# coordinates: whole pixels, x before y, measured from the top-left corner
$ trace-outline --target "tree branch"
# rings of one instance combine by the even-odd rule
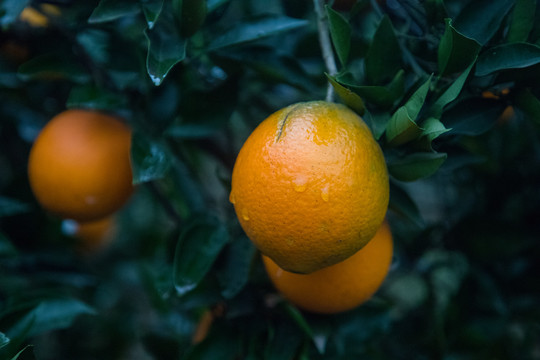
[[[319,41],[325,66],[329,75],[337,75],[337,69],[329,33],[328,20],[324,7],[324,0],[313,0],[314,5],[317,16],[317,23],[318,27]],[[333,101],[334,95],[334,91],[332,85],[328,82],[326,101]]]

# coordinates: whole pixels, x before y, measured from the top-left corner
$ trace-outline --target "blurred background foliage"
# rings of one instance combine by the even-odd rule
[[[311,0],[87,0],[1,0],[0,9],[0,359],[346,359],[540,359],[540,245],[540,138],[540,8],[535,0],[329,1],[326,10],[339,72],[326,74],[318,41],[316,14]],[[238,150],[253,128],[271,113],[294,102],[324,98],[329,80],[342,101],[363,115],[383,148],[391,176],[391,201],[388,216],[395,239],[395,254],[390,274],[380,291],[366,304],[348,313],[326,316],[303,313],[282,299],[269,284],[258,254],[240,228],[228,199],[231,171]],[[64,109],[81,107],[110,111],[123,117],[133,129],[132,161],[137,191],[128,204],[113,217],[115,231],[109,244],[88,248],[70,230],[70,224],[44,212],[35,201],[28,184],[26,168],[30,146],[45,122]]]

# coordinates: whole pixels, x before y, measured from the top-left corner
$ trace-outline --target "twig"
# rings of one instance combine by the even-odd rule
[[[328,20],[324,7],[324,0],[313,0],[314,5],[317,17],[319,40],[323,58],[328,74],[332,76],[337,75],[337,69],[329,33]],[[326,101],[333,101],[334,95],[334,91],[332,85],[328,82]]]

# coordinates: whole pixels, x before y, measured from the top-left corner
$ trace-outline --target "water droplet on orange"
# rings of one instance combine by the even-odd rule
[[[249,221],[250,217],[249,219],[249,215],[247,209],[244,208],[242,211],[242,217],[245,221]]]
[[[231,190],[231,192],[229,196],[229,201],[234,205],[236,203],[236,199],[234,194]]]
[[[329,187],[327,186],[321,190],[321,198],[324,200],[322,201],[328,202],[329,200]]]

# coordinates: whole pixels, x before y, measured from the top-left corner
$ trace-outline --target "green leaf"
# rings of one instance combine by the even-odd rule
[[[267,16],[243,21],[221,35],[212,40],[208,47],[210,51],[232,46],[240,45],[255,41],[308,25],[308,21],[281,16]]]
[[[181,37],[175,23],[175,21],[170,12],[165,11],[158,19],[153,28],[145,30],[145,34],[148,43],[147,62],[146,60],[147,71],[154,85],[159,86],[173,67],[175,65],[184,59],[186,55],[186,40]]]
[[[498,118],[504,110],[505,104],[491,99],[483,99],[473,98],[460,102],[447,111],[442,118],[443,123],[448,127],[452,128],[452,133],[457,134],[474,136],[482,134],[488,131],[496,122]]]
[[[444,133],[453,130],[450,128],[446,128],[444,124],[438,119],[431,117],[422,122],[422,126],[423,130],[420,138],[417,145],[421,148],[427,151],[433,150],[431,145],[433,140]]]
[[[182,0],[181,17],[181,22],[180,26],[182,37],[189,37],[195,34],[201,27],[204,23],[207,13],[207,0]]]
[[[171,166],[171,159],[167,150],[161,143],[152,140],[143,134],[136,132],[132,136],[131,159],[133,174],[133,183],[138,184],[163,178],[167,173]]]
[[[340,98],[344,103],[346,105],[352,109],[356,112],[361,116],[365,113],[365,107],[362,98],[357,94],[347,88],[339,83],[334,77],[330,75],[325,73],[325,75]]]
[[[438,69],[440,74],[444,76],[445,75],[461,71],[472,63],[476,57],[481,47],[479,43],[472,39],[470,39],[459,33],[452,25],[452,19],[445,19],[446,24],[446,28],[438,48]]]
[[[177,245],[174,260],[173,281],[178,295],[183,295],[194,289],[210,269],[212,265],[224,246],[229,240],[229,235],[225,226],[215,219],[199,216],[185,226]]]
[[[108,62],[110,58],[109,49],[111,45],[110,42],[110,34],[103,30],[99,29],[85,29],[77,34],[76,37],[77,41],[82,47],[86,53],[92,60],[98,64],[104,64]]]
[[[460,93],[475,62],[473,61],[465,70],[449,87],[435,102],[428,111],[428,115],[436,118],[440,118],[443,112],[444,107],[456,99]]]
[[[139,0],[142,9],[149,29],[152,29],[161,13],[164,5],[164,0]]]
[[[418,138],[422,134],[422,129],[417,125],[416,120],[424,103],[431,84],[431,75],[427,81],[416,90],[404,106],[400,107],[393,115],[386,127],[386,138],[390,146],[397,146]]]
[[[366,77],[371,84],[380,85],[394,76],[401,68],[401,50],[398,42],[391,22],[388,16],[384,16],[379,25],[376,31],[371,44],[368,50],[365,60],[365,65]]]
[[[508,42],[523,42],[527,41],[529,34],[533,28],[534,24],[537,4],[536,0],[517,0],[512,13],[510,25],[507,37]]]
[[[127,106],[127,99],[118,93],[109,91],[103,88],[92,85],[83,85],[81,86],[73,87],[68,97],[66,104],[67,108],[81,108],[116,111],[120,108]]]
[[[230,299],[237,295],[241,291],[248,281],[253,259],[256,253],[256,249],[251,241],[247,237],[243,236],[230,243],[231,244],[227,250],[224,268],[218,272],[218,277],[222,290],[221,292],[224,298]]]
[[[5,235],[1,232],[0,233],[0,258],[3,257],[12,257],[17,256],[18,252],[16,248],[15,247]]]
[[[13,360],[17,360],[23,352],[27,350],[28,349],[33,347],[33,345],[27,345],[14,356],[10,359]]]
[[[516,103],[519,108],[528,116],[534,121],[538,124],[540,124],[540,101],[529,89],[525,89],[521,91],[516,95]]]
[[[4,28],[10,25],[15,22],[18,18],[20,14],[24,9],[30,2],[30,0],[5,0],[0,2],[0,27]]]
[[[395,179],[403,181],[413,181],[433,175],[439,168],[447,158],[447,153],[418,152],[420,153],[414,153],[403,157],[391,159],[388,160],[388,168],[389,172]]]
[[[269,342],[267,340],[263,358],[266,360],[271,360],[294,359],[299,350],[303,340],[301,335],[291,323],[286,321],[280,321],[270,328]]]
[[[482,45],[486,44],[498,30],[510,9],[515,1],[509,0],[476,0],[469,2],[455,20],[454,25],[459,32],[468,38],[473,39]]]
[[[5,346],[10,343],[10,340],[4,333],[0,332],[0,348],[1,348]]]
[[[347,62],[350,50],[351,42],[351,28],[347,20],[338,12],[334,10],[326,4],[326,12],[328,17],[329,23],[330,32],[333,44],[337,54],[342,66],[345,66]]]
[[[399,215],[407,219],[417,226],[420,227],[425,223],[416,204],[410,196],[404,189],[392,182],[390,184],[390,196],[389,209],[390,209]]]
[[[21,65],[18,70],[18,77],[24,81],[35,80],[70,80],[76,83],[86,83],[92,79],[84,68],[72,57],[65,53],[60,52],[56,53],[48,53],[35,57]]]
[[[405,106],[401,106],[392,116],[386,127],[386,138],[389,146],[398,146],[418,138],[421,134],[422,130],[410,116]]]
[[[475,73],[478,76],[484,76],[494,72],[508,69],[525,68],[540,63],[540,46],[527,43],[511,43],[509,44],[503,44],[490,48],[479,56]]]
[[[357,85],[350,83],[350,81],[339,76],[335,78],[340,84],[352,90],[360,96],[367,102],[383,107],[390,107],[403,95],[405,88],[405,71],[399,70],[391,82],[386,86],[369,86]]]
[[[305,318],[302,314],[298,309],[297,307],[293,306],[290,303],[286,302],[282,304],[284,308],[287,313],[296,324],[308,337],[312,338],[313,336],[313,331]]]
[[[16,215],[30,211],[31,209],[30,205],[22,202],[18,200],[9,198],[0,195],[0,218],[10,216]]]
[[[79,300],[72,298],[56,299],[45,300],[41,302],[20,320],[10,329],[8,335],[26,333],[27,338],[50,331],[68,328],[78,316],[86,314],[95,314],[95,310]]]
[[[97,7],[94,10],[88,20],[89,23],[99,23],[111,21],[121,18],[121,17],[135,15],[141,11],[140,5],[136,2],[131,0],[101,0]]]

